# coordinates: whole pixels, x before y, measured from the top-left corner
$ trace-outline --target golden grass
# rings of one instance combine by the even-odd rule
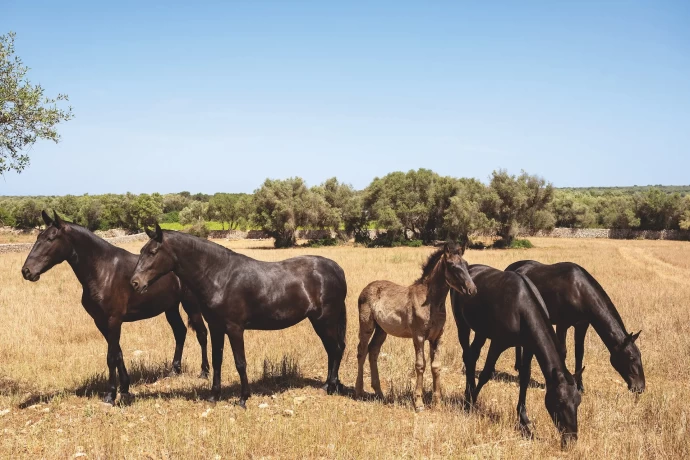
[[[415,415],[412,405],[414,352],[411,341],[389,337],[383,347],[380,362],[382,383],[389,396],[389,401],[356,401],[347,396],[326,396],[318,387],[326,375],[326,354],[307,321],[281,332],[246,332],[248,371],[254,393],[245,411],[233,405],[240,392],[230,350],[226,345],[223,375],[224,400],[214,406],[204,401],[211,383],[196,378],[201,361],[194,333],[188,334],[184,357],[184,376],[163,378],[174,349],[173,335],[163,317],[125,325],[121,342],[137,399],[131,405],[111,407],[101,404],[97,391],[103,391],[106,344],[80,304],[81,288],[68,265],[59,265],[34,284],[22,280],[20,269],[26,254],[0,255],[0,432],[0,457],[69,458],[83,452],[90,458],[307,458],[494,457],[689,458],[690,446],[687,419],[690,414],[690,243],[650,241],[532,239],[536,249],[511,251],[467,251],[469,263],[485,263],[501,269],[516,260],[528,258],[548,262],[570,260],[585,266],[609,292],[630,331],[643,330],[639,340],[647,379],[647,392],[639,397],[630,394],[610,364],[608,352],[591,328],[587,337],[584,380],[587,390],[579,410],[580,440],[572,450],[561,452],[558,436],[544,408],[544,390],[532,387],[528,393],[527,409],[536,426],[536,440],[524,440],[516,429],[517,384],[512,378],[487,383],[474,413],[463,412],[460,402],[464,388],[461,353],[450,311],[442,354],[445,401],[441,407]],[[364,285],[379,278],[408,284],[419,276],[420,265],[431,248],[368,249],[348,247],[314,249],[262,250],[271,243],[241,241],[223,243],[260,260],[277,260],[300,254],[317,254],[334,259],[344,268],[349,286],[347,348],[340,374],[344,384],[352,388],[356,376],[357,298]],[[505,352],[496,370],[514,377],[512,351]],[[281,379],[280,363],[286,357],[290,374]],[[568,364],[574,366],[570,332]],[[427,364],[426,389],[430,392],[431,374]],[[544,382],[535,364],[533,379]],[[291,360],[298,363],[300,375],[295,375]],[[371,392],[367,372],[364,387]],[[125,246],[136,253],[138,244]]]

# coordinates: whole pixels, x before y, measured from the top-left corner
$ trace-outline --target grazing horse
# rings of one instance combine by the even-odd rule
[[[623,378],[632,392],[641,393],[645,390],[645,380],[640,351],[635,343],[641,331],[634,334],[627,332],[622,320],[613,303],[599,283],[582,267],[574,263],[566,262],[549,265],[529,260],[512,263],[505,269],[527,276],[538,289],[546,304],[552,324],[556,325],[556,333],[562,347],[562,356],[566,355],[566,334],[569,327],[575,326],[575,364],[576,376],[582,368],[585,336],[590,323],[596,331],[609,351],[611,364]],[[516,370],[520,365],[520,348],[516,346]],[[579,377],[577,384],[580,391],[585,390]]]
[[[565,366],[554,331],[550,324],[547,311],[540,294],[528,278],[513,272],[505,272],[483,265],[470,265],[469,272],[477,288],[477,295],[471,298],[455,290],[451,291],[451,301],[466,370],[465,402],[468,407],[475,402],[481,389],[492,377],[497,359],[505,349],[519,345],[524,346],[524,354],[519,374],[520,390],[517,409],[520,425],[527,434],[531,436],[530,423],[525,407],[526,393],[530,381],[532,356],[535,356],[544,376],[546,384],[545,405],[554,423],[562,433],[562,446],[577,439],[577,411],[581,398],[573,377]],[[492,339],[484,367],[475,386],[475,374],[476,362],[487,338]],[[475,330],[475,338],[470,347],[470,329]]]
[[[422,268],[422,276],[410,286],[402,286],[389,281],[375,281],[366,286],[360,295],[358,300],[360,321],[358,355],[358,374],[356,384],[356,396],[361,398],[363,391],[363,369],[368,352],[370,361],[372,386],[378,397],[383,397],[380,385],[377,361],[380,349],[388,334],[398,337],[412,338],[416,355],[415,367],[417,376],[415,395],[415,408],[418,412],[424,409],[422,398],[423,382],[423,374],[425,369],[424,342],[428,340],[430,344],[430,356],[433,379],[433,404],[439,403],[441,395],[440,368],[440,345],[446,318],[446,299],[451,286],[469,296],[476,294],[476,288],[467,270],[468,264],[463,258],[464,249],[453,243],[446,243],[443,247],[432,254]],[[373,333],[373,339],[369,342]]]
[[[156,224],[155,231],[146,230],[151,239],[142,249],[131,283],[137,292],[144,292],[157,284],[156,279],[173,271],[202,300],[202,312],[208,324],[211,337],[213,374],[212,401],[220,398],[224,335],[228,335],[241,383],[240,407],[245,407],[250,394],[245,361],[244,330],[277,330],[292,326],[308,318],[324,346],[328,356],[327,393],[332,394],[341,388],[338,373],[345,346],[346,320],[345,300],[347,289],[344,272],[334,261],[318,256],[300,256],[277,262],[262,262],[235,252],[215,243],[180,232],[164,231]]]
[[[187,331],[179,311],[180,301],[188,316],[190,326],[195,330],[202,352],[201,377],[206,378],[209,370],[207,355],[207,330],[204,324],[197,299],[174,275],[165,276],[155,288],[144,294],[136,293],[130,285],[130,279],[137,262],[137,256],[125,250],[112,245],[81,226],[63,221],[55,212],[52,220],[44,210],[42,215],[47,227],[38,237],[21,270],[25,279],[34,282],[39,280],[40,275],[65,260],[69,263],[83,288],[82,304],[108,343],[107,362],[109,370],[109,391],[103,401],[113,403],[117,395],[116,369],[119,373],[121,395],[128,395],[130,382],[119,343],[122,323],[151,318],[163,313],[173,330],[176,343],[172,366],[172,373],[180,373],[182,353]]]

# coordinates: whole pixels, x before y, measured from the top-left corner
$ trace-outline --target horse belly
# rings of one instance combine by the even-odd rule
[[[373,311],[375,321],[387,334],[403,338],[412,338],[412,333],[408,316],[405,312],[400,310],[387,308],[383,305],[374,304],[372,309]]]
[[[266,305],[256,308],[252,308],[252,312],[245,324],[245,329],[264,330],[275,330],[287,328],[297,324],[306,318],[313,311],[311,303],[305,303],[299,302],[297,303]]]

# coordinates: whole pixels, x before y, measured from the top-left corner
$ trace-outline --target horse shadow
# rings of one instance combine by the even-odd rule
[[[136,400],[159,399],[167,400],[182,399],[192,401],[209,400],[212,394],[208,379],[199,378],[201,385],[190,388],[167,388],[150,385],[159,382],[171,381],[179,376],[172,373],[172,369],[168,364],[146,363],[139,363],[129,368],[130,386],[146,385],[137,389],[136,394],[118,400],[119,405],[130,405]],[[72,388],[47,392],[38,391],[27,385],[12,381],[0,381],[0,394],[31,394],[16,406],[20,409],[25,409],[40,403],[46,404],[59,397],[72,396],[83,398],[103,397],[109,390],[108,378],[105,372],[97,372],[87,376]],[[265,372],[259,379],[250,381],[252,395],[268,396],[296,388],[323,388],[324,382],[312,378],[304,377],[297,371],[283,368],[282,372]],[[222,385],[221,400],[230,400],[239,398],[241,391],[241,383],[235,382],[229,385]],[[341,394],[354,394],[354,390],[343,387]],[[189,369],[183,365],[182,374],[190,374]]]

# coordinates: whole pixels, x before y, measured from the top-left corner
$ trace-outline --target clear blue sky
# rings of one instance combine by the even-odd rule
[[[686,1],[468,2],[354,2],[294,1],[162,2],[142,1],[92,2],[3,0],[0,32],[17,31],[16,50],[31,70],[30,78],[46,87],[47,94],[68,93],[76,118],[61,127],[62,143],[39,142],[31,151],[32,165],[22,174],[9,173],[0,182],[0,195],[198,191],[252,192],[266,178],[302,177],[312,186],[334,175],[360,189],[387,172],[424,167],[445,175],[487,179],[493,169],[523,170],[543,176],[558,186],[690,184],[690,1]]]

